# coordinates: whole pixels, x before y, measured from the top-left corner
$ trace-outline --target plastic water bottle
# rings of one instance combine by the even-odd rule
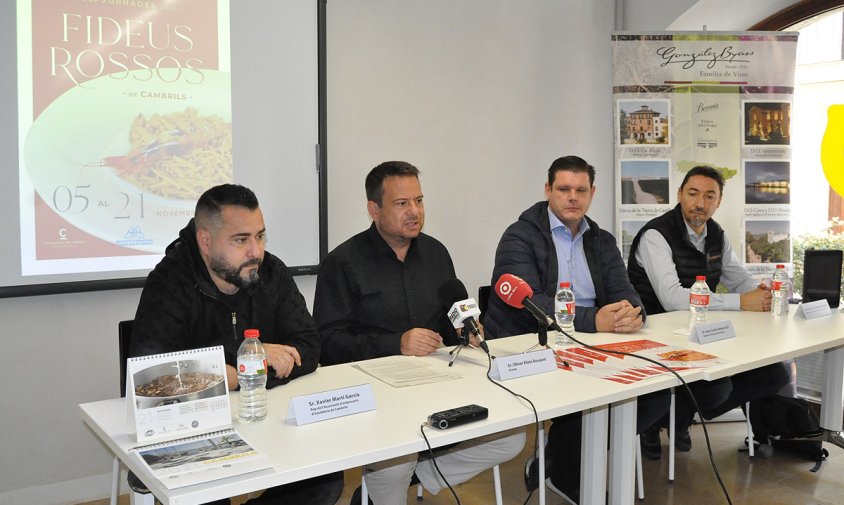
[[[259,338],[259,331],[255,329],[246,329],[244,333],[244,340],[239,348],[237,355],[237,362],[238,380],[240,388],[239,393],[239,421],[244,422],[253,422],[263,420],[267,414],[266,384],[267,380],[267,371],[266,354]]]
[[[690,332],[694,326],[707,323],[707,314],[710,301],[710,291],[706,281],[706,277],[702,275],[698,275],[695,282],[692,286],[690,291],[689,314],[689,327]]]
[[[788,312],[788,299],[787,295],[789,280],[783,264],[777,264],[772,277],[771,288],[772,297],[771,312],[775,317],[785,316]]]
[[[555,296],[555,318],[558,325],[561,329],[570,335],[574,334],[575,303],[575,297],[569,282],[561,282]],[[564,346],[573,342],[561,332],[556,332],[555,343],[556,346]]]

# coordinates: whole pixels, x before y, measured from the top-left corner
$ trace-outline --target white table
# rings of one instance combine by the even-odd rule
[[[824,351],[826,383],[823,392],[821,426],[828,430],[836,432],[842,431],[844,368],[844,314],[834,308],[831,315],[809,320],[795,317],[796,307],[792,306],[788,315],[781,318],[774,318],[770,313],[717,311],[709,313],[709,323],[730,319],[735,329],[737,337],[704,345],[688,343],[686,337],[674,334],[672,330],[687,324],[688,313],[684,311],[662,314],[648,318],[647,329],[636,335],[644,335],[667,344],[683,345],[725,358],[732,363],[704,371],[704,380],[716,379],[818,351]]]
[[[137,445],[126,429],[124,399],[115,399],[80,405],[83,419],[106,444],[149,488],[164,505],[195,504],[246,493],[425,450],[426,446],[419,429],[430,413],[475,402],[489,409],[489,419],[442,431],[425,429],[433,448],[530,424],[535,420],[529,405],[487,381],[487,357],[478,351],[465,349],[452,369],[463,377],[455,381],[397,389],[380,382],[347,364],[325,367],[268,392],[269,417],[261,423],[240,424],[235,421],[235,426],[255,447],[272,461],[273,469],[168,491],[149,475],[128,451]],[[506,386],[534,401],[541,420],[594,408],[594,414],[585,416],[596,447],[606,446],[606,408],[612,402],[624,403],[636,395],[676,385],[676,380],[667,377],[631,387],[607,381],[557,371],[506,381]],[[373,411],[302,426],[295,426],[284,421],[291,397],[368,382],[372,385],[378,407]],[[598,454],[584,473],[594,494],[603,502],[605,490],[605,460]],[[536,338],[535,334],[490,341],[493,354],[501,355],[524,351]],[[426,359],[446,368],[449,357],[445,349],[429,357],[405,359]],[[232,394],[233,412],[237,411],[237,396]],[[581,503],[600,503],[585,497]]]
[[[163,489],[127,452],[137,444],[127,432],[123,399],[115,399],[80,405],[83,419],[117,456],[141,478],[164,505],[195,504],[242,494],[424,450],[427,449],[418,429],[430,413],[475,402],[489,408],[489,419],[447,430],[425,429],[433,448],[530,424],[535,420],[529,406],[486,380],[486,357],[478,351],[465,350],[452,369],[463,377],[456,381],[398,389],[393,388],[346,364],[319,368],[316,372],[268,392],[270,415],[263,423],[234,425],[255,447],[269,457],[274,466],[269,470],[172,490]],[[604,503],[607,490],[612,505],[634,504],[634,473],[636,396],[678,385],[676,378],[667,375],[628,386],[571,373],[552,372],[503,382],[509,388],[533,400],[541,421],[583,410],[583,434],[581,503],[585,505]],[[645,338],[671,345],[684,345],[726,358],[732,362],[713,370],[684,372],[685,380],[714,379],[815,351],[826,350],[828,375],[824,396],[822,422],[825,428],[840,432],[842,420],[842,381],[844,377],[844,316],[836,311],[829,317],[812,320],[794,320],[793,314],[782,320],[774,320],[768,313],[712,312],[709,320],[732,319],[738,338],[705,345],[686,343],[686,338],[671,332],[686,323],[687,311],[650,316],[645,328],[635,335],[578,334],[586,343],[595,344]],[[376,397],[377,410],[299,427],[284,421],[290,397],[370,382]],[[537,340],[534,334],[488,341],[494,355],[520,353]],[[433,355],[425,359],[447,368],[448,354],[444,349]],[[609,465],[606,451],[591,449],[606,447],[609,410],[612,414]],[[540,486],[540,503],[544,502],[544,486]],[[237,396],[233,395],[233,413],[237,406]]]
[[[687,342],[687,336],[675,334],[674,330],[688,326],[688,311],[664,313],[648,317],[645,327],[634,335],[623,335],[600,333],[575,335],[585,343],[594,345],[638,339],[648,339],[666,344],[696,349],[727,359],[730,363],[711,369],[701,371],[699,375],[692,373],[681,374],[687,382],[699,379],[713,380],[806,354],[824,350],[825,357],[825,383],[821,408],[821,426],[827,430],[827,440],[841,446],[844,441],[838,434],[842,429],[842,413],[844,407],[844,316],[837,309],[829,316],[809,320],[796,318],[793,305],[787,317],[775,319],[770,313],[737,311],[714,311],[709,313],[709,322],[732,320],[737,337],[704,345]],[[613,505],[628,505],[634,503],[635,469],[633,462],[635,435],[634,431],[636,416],[635,401],[613,401],[610,437],[609,503]],[[581,503],[603,503],[603,487],[592,481],[601,469],[586,458],[583,463],[584,475],[581,487]],[[584,418],[584,448],[588,447],[585,437],[601,435],[591,433],[598,425],[589,426]],[[636,388],[636,395],[651,391]],[[666,387],[660,382],[653,391]],[[588,493],[588,502],[584,500],[583,492]],[[588,458],[590,453],[583,451],[583,457]],[[591,469],[591,476],[587,475],[587,469]]]

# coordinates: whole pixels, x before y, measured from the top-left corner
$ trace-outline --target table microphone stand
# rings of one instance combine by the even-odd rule
[[[547,322],[537,319],[538,328],[537,332],[538,336],[538,342],[529,348],[522,352],[527,353],[532,351],[538,348],[549,348],[547,344],[548,338],[548,326]]]
[[[468,338],[462,335],[458,335],[459,343],[448,352],[452,357],[449,362],[448,366],[451,367],[459,356],[460,352],[464,347],[469,346]]]
[[[465,347],[475,348],[477,349],[479,348],[472,346],[469,342],[469,338],[460,334],[459,339],[459,343],[453,348],[449,351],[449,355],[453,355],[449,362],[449,368],[453,365],[459,355],[461,350]],[[491,359],[495,359],[495,356],[490,354]],[[483,351],[483,349],[479,349],[479,350]]]

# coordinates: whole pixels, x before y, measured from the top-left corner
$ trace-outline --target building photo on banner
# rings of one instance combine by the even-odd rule
[[[616,166],[617,237],[626,262],[632,240],[645,223],[671,209],[677,202],[677,192],[686,172],[699,164],[718,169],[725,181],[720,208],[714,216],[750,272],[760,279],[769,278],[776,264],[792,264],[790,216],[791,156],[791,119],[797,33],[782,32],[618,33],[612,36],[615,156]]]

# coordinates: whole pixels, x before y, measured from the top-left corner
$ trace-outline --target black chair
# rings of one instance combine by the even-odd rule
[[[842,250],[835,250],[807,249],[804,253],[804,271],[802,291],[802,299],[803,303],[826,299],[831,308],[837,308],[840,302],[841,288]]]
[[[119,348],[120,396],[126,397],[126,379],[127,361],[131,342],[134,320],[119,321],[118,328]],[[151,504],[155,502],[150,492],[136,476],[129,470],[127,477],[128,484],[135,495],[131,503],[144,504]],[[113,462],[113,470],[112,489],[110,503],[112,505],[116,505],[119,492],[119,485],[121,469],[121,464],[119,459],[116,455]]]
[[[134,320],[125,320],[118,323],[119,347],[119,353],[120,391],[121,397],[125,397],[126,393],[126,372],[128,355],[131,343]]]
[[[481,313],[479,317],[479,321],[483,324],[483,320],[487,310],[489,301],[489,298],[491,294],[491,285],[486,285],[478,287],[478,297],[477,301],[479,310],[480,309]]]

